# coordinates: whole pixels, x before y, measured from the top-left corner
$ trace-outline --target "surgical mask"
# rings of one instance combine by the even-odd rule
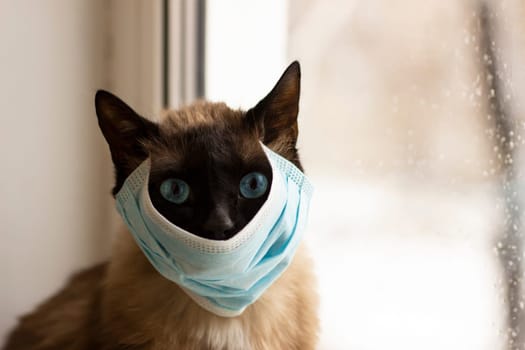
[[[150,168],[150,159],[145,160],[127,179],[116,196],[117,208],[137,243],[150,262],[161,275],[177,284],[201,307],[219,316],[232,317],[239,315],[251,304],[256,301],[271,284],[276,281],[291,262],[303,234],[307,220],[309,204],[313,188],[305,176],[294,164],[262,145],[271,166],[273,177],[268,197],[251,221],[233,237],[222,241],[206,239],[193,234],[171,223],[155,209],[149,196],[148,183]]]

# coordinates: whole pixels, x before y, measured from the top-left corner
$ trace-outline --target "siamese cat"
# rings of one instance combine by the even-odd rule
[[[4,350],[49,350],[53,349],[84,350],[171,350],[175,349],[192,350],[302,350],[315,349],[319,331],[316,286],[311,263],[304,246],[299,244],[290,263],[258,298],[237,315],[229,317],[219,316],[197,303],[188,291],[159,273],[126,226],[117,234],[110,260],[74,275],[63,289],[42,304],[34,311],[23,317],[7,339]],[[146,159],[150,160],[147,190],[153,206],[167,221],[207,241],[229,242],[255,217],[267,199],[276,176],[265,154],[264,145],[302,170],[296,145],[298,134],[297,120],[300,88],[300,65],[295,61],[286,70],[271,92],[250,111],[232,110],[223,103],[197,102],[179,110],[166,112],[162,121],[156,123],[141,117],[117,97],[108,92],[98,91],[95,98],[96,113],[101,130],[109,146],[115,169],[116,179],[112,194],[117,196],[130,176]]]

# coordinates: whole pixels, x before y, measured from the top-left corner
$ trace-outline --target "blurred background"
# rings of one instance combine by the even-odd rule
[[[56,291],[72,272],[108,258],[112,234],[120,223],[110,194],[113,178],[109,152],[97,126],[93,104],[94,92],[101,87],[116,93],[143,115],[155,120],[163,108],[176,108],[201,97],[226,102],[233,108],[249,108],[266,95],[291,60],[298,59],[303,67],[300,118],[300,148],[304,165],[316,187],[307,240],[316,263],[321,301],[322,334],[319,349],[450,349],[464,350],[525,349],[525,300],[523,292],[523,230],[525,114],[525,3],[519,0],[405,1],[369,0],[57,0],[0,0],[0,155],[2,162],[0,177],[0,344],[19,316]]]

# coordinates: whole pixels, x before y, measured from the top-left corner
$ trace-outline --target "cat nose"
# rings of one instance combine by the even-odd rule
[[[227,233],[234,227],[234,223],[226,209],[218,207],[211,213],[203,225],[203,228],[207,231],[212,232],[216,239],[224,239],[228,238]]]

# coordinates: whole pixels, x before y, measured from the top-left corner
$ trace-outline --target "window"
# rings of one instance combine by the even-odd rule
[[[310,218],[309,240],[317,263],[321,300],[322,333],[320,349],[517,349],[523,343],[522,238],[523,187],[521,151],[523,147],[523,68],[525,7],[519,1],[455,2],[406,0],[401,2],[331,0],[247,2],[207,1],[207,28],[206,97],[248,107],[262,97],[289,61],[299,58],[303,73],[300,119],[300,148],[306,171],[314,180],[316,191]]]

